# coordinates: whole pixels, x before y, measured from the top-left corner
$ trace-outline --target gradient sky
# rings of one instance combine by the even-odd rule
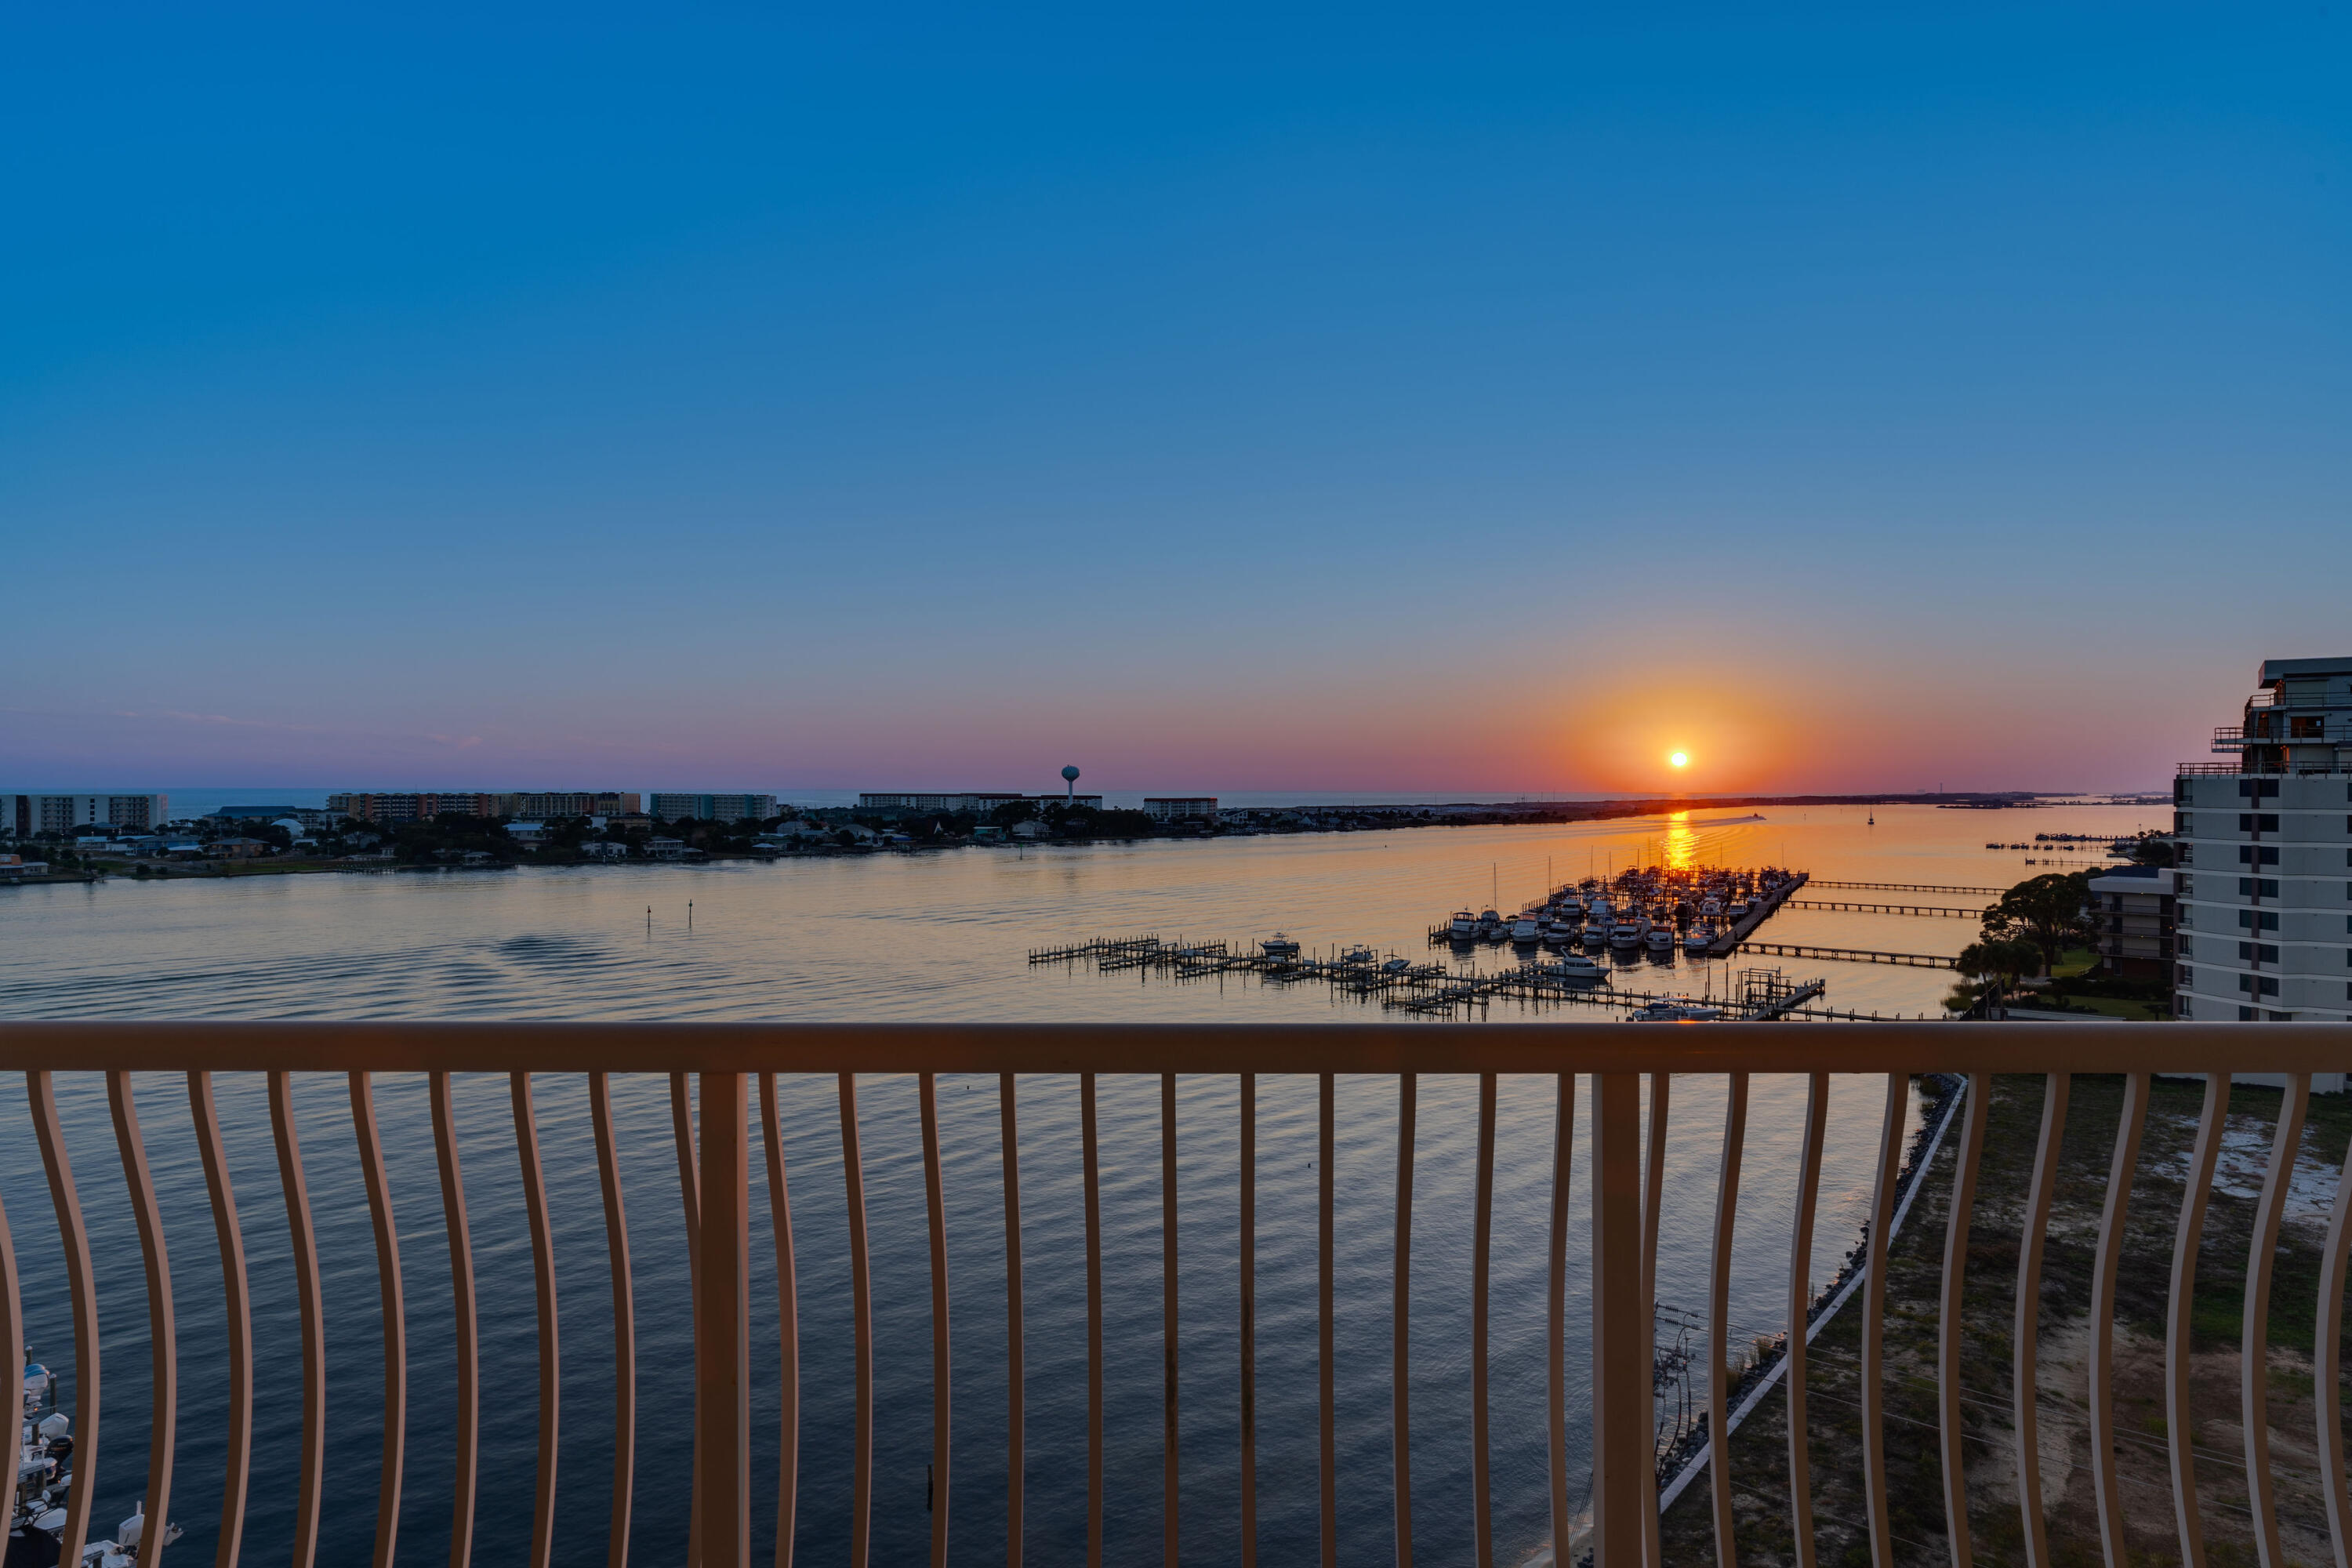
[[[1066,760],[1104,789],[1651,790],[1681,744],[1694,790],[2157,787],[2241,701],[2260,658],[2352,652],[2352,156],[2347,7],[1290,8],[1198,6],[703,8],[16,8],[0,46],[0,786],[1050,787]]]

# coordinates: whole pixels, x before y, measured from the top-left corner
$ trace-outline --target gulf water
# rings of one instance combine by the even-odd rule
[[[2072,806],[1998,813],[1904,807],[1767,811],[1765,822],[1706,825],[1727,811],[1570,827],[1459,828],[714,865],[54,885],[0,892],[0,1017],[1283,1021],[1399,1020],[1328,991],[1029,966],[1029,948],[1109,933],[1255,940],[1279,928],[1314,948],[1361,942],[1422,958],[1425,929],[1462,904],[1512,909],[1555,882],[1638,862],[1786,864],[1827,879],[1994,888],[2046,868],[1984,844],[2153,826],[2154,808]],[[1026,1547],[1034,1562],[1079,1561],[1086,1540],[1084,1241],[1076,1081],[1042,1077],[1019,1084],[1027,1373]],[[1259,1079],[1257,1240],[1259,1544],[1267,1563],[1312,1561],[1317,1550],[1316,1082]],[[1475,1080],[1421,1080],[1412,1263],[1413,1549],[1424,1562],[1470,1560],[1469,1331]],[[1185,1560],[1233,1562],[1238,1535],[1236,1082],[1179,1079],[1180,1425]],[[1157,1552],[1162,1498],[1159,1080],[1141,1075],[1101,1079],[1108,1558]],[[877,1333],[875,1561],[919,1561],[930,1536],[931,1307],[914,1080],[867,1074],[859,1086]],[[997,1080],[947,1077],[940,1084],[950,1276],[954,1447],[946,1516],[954,1561],[992,1563],[1004,1554],[1004,1246]],[[1336,1313],[1341,1558],[1391,1554],[1391,1333],[1397,1083],[1359,1077],[1338,1084]],[[506,1079],[460,1075],[455,1093],[482,1311],[482,1465],[476,1562],[511,1562],[527,1550],[538,1418],[533,1283]],[[329,1443],[322,1563],[364,1562],[373,1537],[384,1408],[375,1255],[341,1076],[297,1075],[295,1099],[325,1279]],[[1506,1077],[1499,1085],[1491,1360],[1496,1555],[1517,1562],[1547,1542],[1544,1319],[1555,1081]],[[686,1253],[666,1078],[614,1080],[634,1266],[639,1384],[633,1561],[683,1556],[692,1397]],[[847,1552],[852,1358],[842,1155],[835,1081],[787,1077],[780,1087],[797,1271],[803,1379],[797,1558],[833,1562]],[[553,1074],[534,1086],[555,1227],[562,1367],[556,1561],[605,1562],[612,1450],[611,1286],[583,1081]],[[220,1509],[226,1390],[219,1264],[182,1077],[142,1074],[137,1096],[171,1247],[181,1371],[173,1558],[210,1561]],[[387,1074],[375,1086],[402,1247],[410,1382],[401,1562],[446,1560],[453,1460],[450,1274],[423,1079]],[[245,1561],[281,1560],[293,1530],[300,1368],[290,1249],[262,1081],[224,1074],[217,1088],[254,1288],[257,1422]],[[143,1275],[100,1079],[62,1071],[58,1088],[98,1271],[105,1404],[94,1465],[103,1529],[145,1489],[149,1352]],[[1728,1325],[1735,1346],[1783,1327],[1802,1079],[1759,1079],[1750,1110]],[[0,1088],[0,1187],[21,1268],[31,1349],[71,1384],[75,1358],[57,1231],[19,1079]],[[1722,1124],[1721,1084],[1688,1078],[1672,1095],[1659,1294],[1675,1317],[1700,1321]],[[1813,1273],[1826,1280],[1864,1207],[1883,1088],[1835,1079]],[[754,1161],[754,1550],[772,1552],[779,1374],[770,1194]],[[1785,910],[1762,935],[1824,945],[1948,953],[1975,934],[1970,921]],[[1569,1453],[1575,1501],[1587,1482],[1586,1085],[1580,1084],[1570,1204]],[[1789,973],[1827,976],[1835,1007],[1933,1015],[1948,972],[1782,960]],[[1676,961],[1643,989],[1724,992],[1736,967]]]

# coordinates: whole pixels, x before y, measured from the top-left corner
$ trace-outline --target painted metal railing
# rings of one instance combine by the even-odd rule
[[[1952,1072],[1969,1079],[1940,1284],[1940,1461],[1952,1563],[1973,1563],[1962,1458],[1961,1294],[1993,1073],[2040,1073],[2046,1084],[2016,1287],[2012,1412],[2027,1563],[2050,1563],[2035,1430],[2041,1275],[2072,1074],[2123,1073],[2126,1087],[2095,1255],[2090,1427],[2101,1544],[2109,1565],[2127,1563],[2116,1456],[2113,1312],[2126,1215],[2154,1074],[2209,1074],[2173,1251],[2165,1378],[2174,1519],[2184,1563],[2205,1563],[2189,1413],[2190,1305],[2233,1069],[2286,1075],[2245,1285],[2242,1415],[2254,1533],[2265,1564],[2283,1563],[2271,1470],[2264,1366],[2273,1260],[2314,1074],[2352,1063],[2352,1028],[2333,1026],[1781,1025],[1639,1029],[1593,1024],[1421,1026],[0,1025],[0,1070],[22,1071],[66,1257],[74,1331],[76,1462],[62,1560],[79,1561],[99,1471],[102,1381],[90,1246],[57,1109],[58,1071],[102,1071],[143,1256],[154,1357],[144,1568],[164,1558],[177,1395],[171,1273],[131,1074],[184,1072],[222,1257],[229,1370],[228,1453],[216,1563],[236,1562],[251,1474],[253,1341],[245,1256],[211,1081],[215,1072],[264,1072],[299,1297],[302,1389],[294,1563],[317,1557],[325,1449],[325,1350],[318,1250],[292,1107],[291,1072],[346,1072],[378,1259],[386,1409],[373,1563],[392,1563],[402,1497],[406,1373],[400,1255],[374,1111],[373,1074],[426,1073],[452,1274],[457,1346],[452,1568],[468,1568],[476,1505],[481,1375],[471,1240],[448,1094],[451,1072],[508,1072],[536,1286],[539,1440],[529,1562],[551,1560],[560,1390],[553,1244],[530,1090],[533,1074],[586,1075],[614,1291],[615,1418],[609,1563],[626,1563],[635,1463],[635,1372],[630,1263],[607,1075],[668,1073],[690,1269],[695,1344],[695,1447],[686,1561],[708,1568],[745,1568],[751,1554],[750,1169],[753,1112],[773,1206],[782,1384],[776,1563],[791,1563],[798,1474],[798,1296],[776,1075],[835,1075],[847,1195],[850,1279],[805,1284],[852,1294],[856,1344],[851,1564],[866,1568],[874,1482],[875,1349],[856,1074],[917,1074],[931,1276],[934,1568],[947,1563],[952,1389],[937,1075],[998,1075],[1006,1225],[1008,1563],[1023,1562],[1023,1289],[1015,1074],[1072,1074],[1081,1090],[1087,1270],[1088,1562],[1104,1550],[1103,1274],[1096,1075],[1158,1073],[1162,1195],[1163,1561],[1173,1568],[1180,1549],[1175,1077],[1227,1074],[1240,1080],[1240,1560],[1256,1561],[1255,1077],[1299,1073],[1318,1078],[1320,1561],[1337,1563],[1333,1240],[1336,1075],[1393,1075],[1399,1086],[1391,1406],[1397,1561],[1412,1554],[1408,1313],[1418,1075],[1477,1074],[1471,1396],[1475,1561],[1492,1568],[1486,1336],[1497,1074],[1544,1074],[1557,1083],[1548,1283],[1549,1496],[1555,1542],[1571,1540],[1565,1393],[1572,1326],[1566,1316],[1570,1159],[1578,1076],[1591,1077],[1592,1551],[1600,1568],[1661,1568],[1652,1360],[1659,1220],[1672,1078],[1706,1073],[1728,1079],[1712,1244],[1708,1347],[1715,1369],[1727,1364],[1729,1276],[1750,1074],[1804,1074],[1809,1083],[1790,1250],[1787,1373],[1790,1509],[1799,1564],[1816,1562],[1804,1394],[1812,1240],[1832,1073],[1880,1074],[1886,1085],[1864,1259],[1861,1353],[1867,1535],[1874,1564],[1895,1561],[1884,1431],[1885,1263],[1912,1075]],[[2326,1236],[2314,1343],[2319,1449],[2336,1563],[2352,1564],[2338,1341],[2352,1242],[2352,1158],[2347,1158]],[[16,1252],[0,1212],[0,1401],[22,1408],[24,1322]],[[1717,1563],[1736,1563],[1732,1470],[1718,1449],[1708,1465]],[[1727,1431],[1724,1378],[1709,1377],[1708,1430]]]

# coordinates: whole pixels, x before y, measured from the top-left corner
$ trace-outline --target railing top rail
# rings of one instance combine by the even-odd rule
[[[202,1021],[179,1023],[0,1022],[0,1070],[596,1071],[1180,1073],[1935,1072],[2339,1072],[2352,1067],[2352,1024],[1804,1022],[1652,1025],[1583,1022],[1392,1025],[1130,1024],[697,1024]]]

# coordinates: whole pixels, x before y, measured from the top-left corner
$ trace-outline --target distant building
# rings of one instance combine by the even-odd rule
[[[2108,972],[2125,977],[2162,980],[2169,978],[2174,957],[2176,910],[2173,870],[2153,867],[2130,867],[2095,873],[2088,880],[2093,943]]]
[[[477,816],[496,815],[490,807],[496,797],[475,792],[451,792],[444,793],[367,793],[332,794],[328,796],[328,809],[335,814],[384,826],[429,820],[445,814]]]
[[[2182,765],[2175,784],[2176,1015],[2199,1021],[2253,1020],[2346,1022],[2352,1013],[2352,655],[2344,658],[2266,660],[2239,722],[2215,731],[2213,750],[2236,753],[2232,763]]]
[[[591,840],[579,845],[580,853],[588,859],[616,860],[627,858],[630,853],[629,847],[624,843],[606,840]]]
[[[748,794],[700,794],[655,793],[652,797],[651,815],[656,818],[673,821],[686,818],[723,821],[764,820],[776,815],[776,798],[772,795]]]
[[[1101,795],[1032,795],[1015,792],[908,792],[905,793],[871,792],[859,795],[859,810],[900,810],[987,816],[1003,805],[1025,803],[1040,805],[1070,804],[1101,809]]]
[[[536,819],[635,813],[641,799],[635,792],[505,792],[338,793],[328,795],[327,809],[331,815],[383,824],[426,821],[442,815]]]
[[[69,834],[85,827],[104,826],[146,830],[158,826],[166,819],[168,796],[160,795],[51,794],[0,794],[0,835],[26,838],[40,834]]]
[[[1162,823],[1192,820],[1214,821],[1218,815],[1218,797],[1146,797],[1142,805],[1143,811],[1155,820]]]
[[[43,861],[28,860],[19,854],[0,854],[0,880],[15,880],[28,877],[48,875],[49,864]]]
[[[544,823],[536,821],[525,822],[511,822],[507,825],[506,832],[518,844],[536,845],[544,841],[547,836],[547,830]]]

